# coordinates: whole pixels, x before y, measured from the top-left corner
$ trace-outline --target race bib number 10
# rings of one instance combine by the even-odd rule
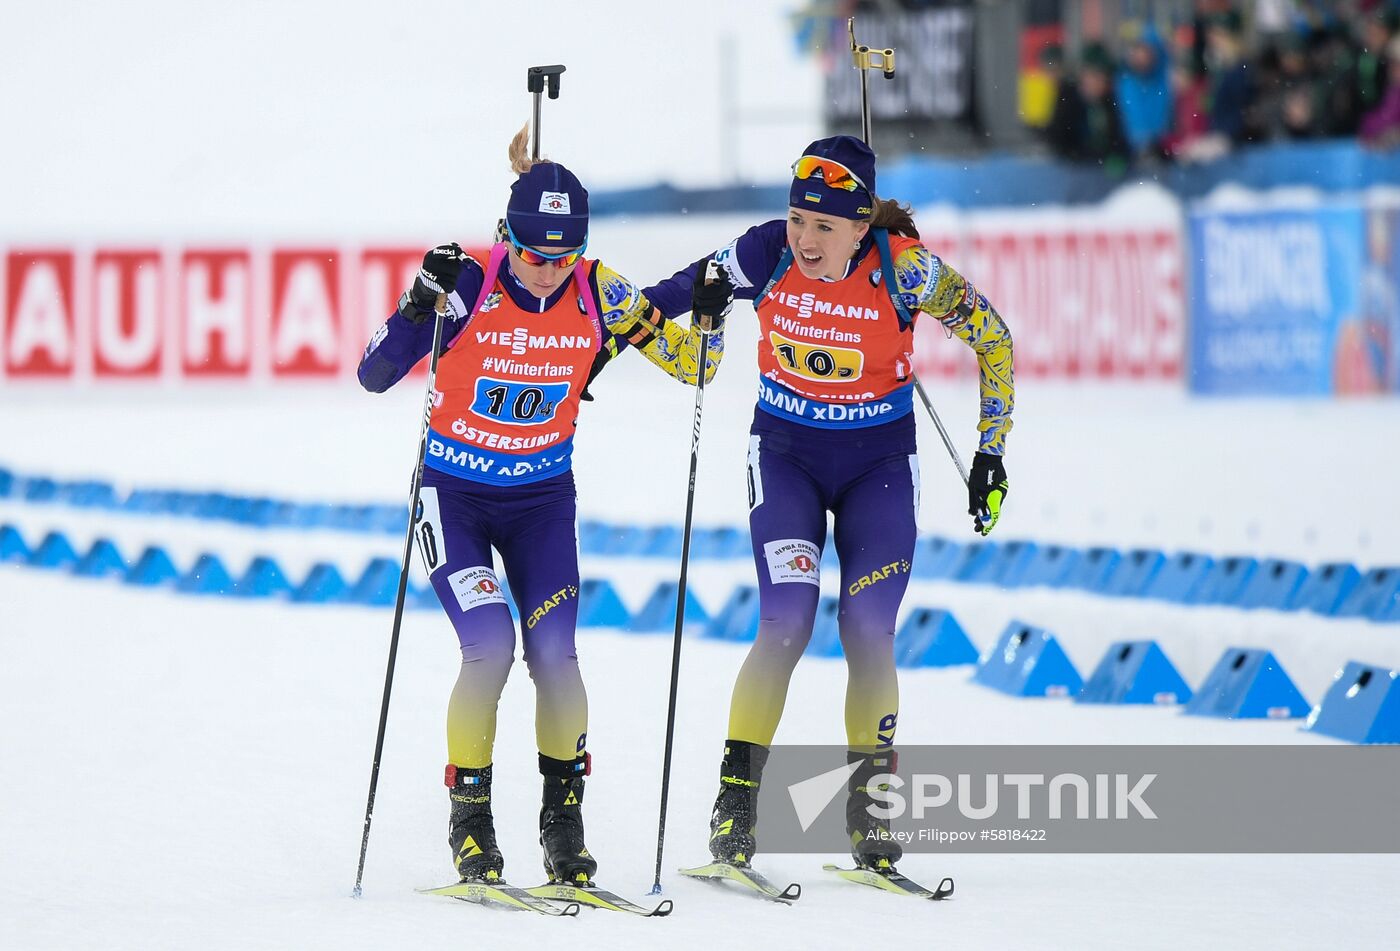
[[[553,419],[558,406],[568,395],[569,383],[523,383],[482,377],[477,380],[474,399],[470,409],[474,414],[497,422],[514,425],[529,425],[547,422]]]
[[[863,366],[863,355],[861,351],[838,347],[816,347],[800,341],[790,339],[776,332],[770,332],[770,341],[780,366],[797,376],[811,381],[854,381],[861,377]]]

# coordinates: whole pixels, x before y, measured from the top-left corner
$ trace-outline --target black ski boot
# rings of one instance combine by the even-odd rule
[[[590,773],[591,759],[586,754],[573,760],[557,760],[539,754],[540,771],[543,777],[543,795],[540,816],[540,840],[544,854],[544,868],[549,881],[579,885],[590,883],[598,865],[585,846],[581,805],[584,794],[584,777]]]
[[[462,881],[495,881],[500,879],[503,869],[503,857],[496,842],[491,805],[492,766],[477,769],[447,765],[444,780],[450,791],[451,807],[448,842],[454,857],[454,863]]]
[[[711,815],[709,847],[715,861],[742,866],[749,865],[756,850],[755,828],[758,816],[757,806],[760,780],[769,752],[768,748],[757,744],[730,739],[726,741],[725,755],[721,766],[720,789]]]
[[[895,772],[896,757],[893,751],[875,753],[848,751],[846,762],[859,764],[848,780],[848,798],[846,812],[847,831],[851,842],[851,851],[857,866],[879,872],[893,871],[894,865],[902,856],[902,847],[890,833],[890,821],[870,814],[869,807],[883,808],[883,801],[877,802],[870,794],[871,789],[888,790],[888,784],[870,785],[874,777]]]

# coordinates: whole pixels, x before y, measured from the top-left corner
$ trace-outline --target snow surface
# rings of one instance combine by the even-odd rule
[[[180,597],[0,565],[0,948],[513,948],[564,938],[570,948],[863,947],[1299,948],[1396,946],[1396,856],[910,856],[902,865],[915,878],[956,877],[957,898],[935,907],[820,878],[820,856],[764,856],[763,869],[806,887],[798,907],[783,908],[678,879],[670,869],[705,858],[704,832],[731,685],[745,648],[690,639],[685,647],[666,865],[673,917],[651,922],[596,911],[564,923],[420,897],[411,889],[446,882],[443,713],[459,655],[449,625],[433,611],[406,618],[363,899],[350,900],[391,617],[388,611]],[[3,243],[228,240],[434,241],[485,237],[509,186],[504,146],[530,110],[520,73],[528,64],[566,63],[563,99],[545,106],[545,149],[597,189],[652,183],[711,184],[726,179],[722,41],[734,37],[737,172],[771,182],[819,128],[817,65],[793,51],[787,4],[602,2],[492,4],[132,0],[122,4],[7,3],[0,35],[0,128],[28,146],[0,150]],[[1192,400],[1172,387],[1052,387],[1022,380],[1008,458],[1012,491],[999,537],[1400,564],[1400,497],[1386,488],[1400,465],[1397,401]],[[339,501],[404,498],[422,395],[411,385],[377,398],[347,388],[6,387],[0,390],[0,464],[34,473]],[[1193,684],[1230,643],[1270,645],[1311,700],[1347,658],[1400,666],[1400,633],[1394,625],[1102,599],[1080,594],[916,583],[905,604],[950,606],[981,646],[1014,616],[1051,627],[1083,670],[1120,637],[1155,636]],[[670,638],[587,632],[579,643],[592,709],[588,822],[603,884],[640,898],[651,881]],[[1223,723],[1154,710],[1087,709],[1059,701],[1014,701],[967,684],[967,669],[902,673],[901,743],[1309,743],[1294,723]],[[576,462],[583,516],[675,523],[683,509],[692,395],[631,356],[603,376],[584,415]],[[169,545],[183,567],[202,549],[240,559],[265,550],[295,569],[323,558],[357,570],[372,553],[398,557],[394,538],[279,531],[2,503],[0,517],[34,534],[62,527],[79,542],[109,533],[129,552],[150,541]],[[704,525],[744,523],[743,455],[753,396],[753,331],[739,307],[729,334],[731,357],[707,397],[696,517]],[[513,878],[536,880],[533,688],[518,666],[501,702],[499,827]],[[599,220],[592,247],[621,272],[645,283],[699,257],[755,219]],[[843,665],[810,658],[796,672],[779,742],[840,742]],[[923,423],[923,530],[965,533],[963,491],[931,428]],[[1095,209],[1034,214],[1173,223],[1181,212],[1150,188],[1136,188]],[[588,560],[583,573],[613,578],[632,608],[674,567],[662,561]],[[971,452],[977,397],[971,382],[929,388],[965,454]],[[753,570],[745,561],[694,566],[694,587],[711,608]],[[961,219],[946,209],[921,219],[932,233]]]
[[[244,603],[140,591],[10,566],[0,568],[0,746],[5,764],[0,792],[0,945],[19,948],[368,948],[442,946],[519,947],[566,933],[571,946],[706,948],[720,941],[780,947],[912,946],[1053,948],[1394,946],[1400,862],[1395,856],[909,856],[902,865],[915,878],[956,877],[957,899],[935,907],[821,878],[819,856],[763,856],[765,872],[805,884],[800,905],[786,909],[678,879],[671,869],[705,859],[704,833],[731,686],[745,648],[690,638],[684,650],[664,884],[678,910],[664,922],[594,912],[565,923],[422,898],[411,889],[450,880],[442,775],[444,708],[459,656],[449,625],[434,611],[406,618],[362,900],[350,900],[391,615],[388,610]],[[1394,471],[1394,402],[1192,401],[1170,390],[1024,388],[1008,462],[1013,487],[1001,537],[1176,546],[1377,562],[1400,559],[1395,501],[1373,492],[1366,513],[1340,502],[1359,485],[1337,468],[1339,458]],[[401,498],[414,445],[419,396],[414,385],[380,397],[344,390],[138,392],[55,401],[10,391],[0,423],[6,465],[65,476],[104,474],[134,482],[343,500]],[[1400,666],[1400,638],[1394,625],[923,582],[913,585],[905,605],[949,605],[982,647],[1014,616],[1051,627],[1083,671],[1117,638],[1155,636],[1194,684],[1230,643],[1270,645],[1311,700],[1347,658]],[[640,897],[650,885],[671,639],[588,631],[579,648],[591,702],[588,828],[604,885]],[[901,743],[1331,743],[1299,731],[1296,722],[1229,723],[1181,716],[1169,709],[1088,709],[1060,701],[1012,700],[969,684],[966,670],[902,672]],[[582,515],[663,522],[682,512],[692,394],[633,357],[608,370],[583,418],[577,463]],[[266,550],[294,566],[325,557],[357,569],[371,553],[397,556],[395,538],[268,530],[8,503],[0,515],[32,533],[63,526],[80,542],[105,532],[126,546],[168,542],[183,565],[204,548],[240,558]],[[736,331],[731,359],[707,399],[697,506],[701,524],[742,524],[744,435],[751,404],[751,352]],[[513,878],[533,882],[537,857],[532,685],[519,664],[503,697],[497,756],[500,834]],[[796,673],[778,742],[840,742],[844,665],[811,657]],[[960,536],[967,516],[936,435],[925,424],[923,528]],[[632,609],[675,566],[664,561],[585,559],[584,574],[614,578]],[[752,573],[744,560],[695,565],[694,589],[710,608]],[[976,399],[970,384],[933,391],[969,434]]]

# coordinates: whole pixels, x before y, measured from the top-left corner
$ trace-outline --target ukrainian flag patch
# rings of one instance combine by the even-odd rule
[[[805,200],[815,203],[819,203],[821,199],[821,195],[818,193],[809,191],[805,193]]]
[[[553,241],[562,241],[563,237],[563,231],[546,231],[546,240]]]

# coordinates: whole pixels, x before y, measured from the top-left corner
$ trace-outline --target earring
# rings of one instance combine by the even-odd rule
[[[858,241],[853,243],[853,250],[859,250],[860,246],[860,242]]]

